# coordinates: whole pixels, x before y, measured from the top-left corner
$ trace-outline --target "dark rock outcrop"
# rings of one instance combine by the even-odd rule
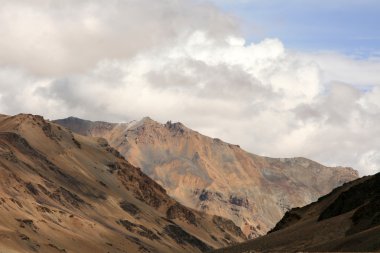
[[[205,252],[211,250],[212,248],[208,245],[203,242],[196,237],[190,234],[185,231],[180,227],[179,226],[174,224],[170,224],[164,228],[164,232],[174,240],[178,243],[182,244],[187,243],[201,250],[201,252]]]
[[[166,215],[168,219],[178,219],[183,220],[189,223],[190,224],[197,225],[196,220],[195,214],[189,209],[178,203],[176,203],[168,208]]]

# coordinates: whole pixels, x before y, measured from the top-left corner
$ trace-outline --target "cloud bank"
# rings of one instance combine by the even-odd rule
[[[137,119],[147,115],[162,122],[167,120],[180,121],[202,133],[240,145],[250,152],[275,157],[304,156],[329,165],[351,166],[359,170],[362,175],[377,173],[380,167],[380,75],[380,59],[357,59],[331,52],[309,53],[291,51],[278,39],[267,39],[255,44],[246,42],[239,32],[238,24],[234,18],[203,1],[172,0],[158,1],[139,0],[117,1],[59,1],[39,0],[32,3],[28,1],[0,1],[0,99],[0,112],[8,114],[27,112],[41,114],[51,119],[73,115],[93,120],[126,121]]]

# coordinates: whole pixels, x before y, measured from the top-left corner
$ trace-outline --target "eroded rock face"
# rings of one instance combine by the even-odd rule
[[[169,207],[166,213],[168,219],[179,219],[187,222],[196,226],[197,223],[195,214],[190,210],[182,205],[178,203],[175,203],[175,204]]]
[[[265,234],[279,221],[286,211],[294,207],[303,206],[316,200],[321,196],[328,193],[337,186],[357,178],[358,174],[353,169],[340,167],[330,168],[304,158],[296,158],[278,159],[259,156],[245,152],[237,145],[228,144],[217,138],[210,138],[189,129],[182,124],[169,122],[161,124],[147,118],[129,123],[115,124],[85,121],[82,125],[79,119],[75,119],[75,127],[71,127],[73,119],[69,119],[56,121],[62,125],[75,130],[79,124],[82,133],[93,136],[104,138],[134,165],[139,167],[165,189],[172,196],[182,204],[209,214],[224,217],[230,219],[243,230],[246,235],[252,238]]]
[[[124,201],[120,203],[120,207],[125,211],[130,214],[130,215],[135,216],[139,213],[141,212],[139,208],[135,205],[126,201]]]
[[[122,225],[123,226],[129,231],[136,234],[136,233],[141,236],[149,239],[150,240],[161,240],[161,239],[156,233],[142,225],[133,223],[127,220],[119,220],[117,223]]]
[[[170,224],[164,228],[164,232],[170,237],[180,244],[188,243],[194,246],[200,250],[202,252],[206,252],[211,250],[210,246],[209,246],[195,237],[185,231],[180,227],[178,225]]]
[[[238,236],[243,236],[241,229],[237,226],[231,221],[219,216],[213,216],[213,221],[216,226],[223,232],[228,231]]]
[[[138,168],[129,163],[117,150],[109,145],[106,140],[78,135],[65,128],[45,120],[39,116],[20,114],[22,115],[0,117],[0,251],[9,252],[80,252],[84,253],[103,252],[125,253],[130,252],[190,252],[201,252],[205,249],[217,248],[246,240],[244,236],[229,231],[223,232],[215,225],[212,217],[186,207],[170,197],[162,186],[151,179]],[[229,241],[221,240],[226,236],[232,239]]]

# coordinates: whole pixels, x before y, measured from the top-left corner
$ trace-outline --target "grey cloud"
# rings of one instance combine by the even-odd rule
[[[270,88],[265,86],[257,79],[249,74],[238,66],[231,66],[226,64],[210,65],[200,60],[180,59],[182,60],[170,62],[159,71],[153,71],[146,74],[147,79],[153,88],[164,89],[172,89],[178,92],[184,92],[202,98],[232,100],[240,99],[245,101],[250,99],[254,101],[264,97],[269,96],[272,92]],[[231,89],[232,85],[239,88]]]
[[[67,78],[62,78],[53,81],[48,87],[39,87],[35,89],[34,95],[43,97],[46,99],[53,99],[62,102],[63,105],[69,109],[75,108],[79,106],[83,106],[85,107],[90,105],[80,97],[80,93],[75,89],[76,83],[71,80]]]
[[[0,29],[1,33],[0,48],[0,64],[10,64],[23,67],[38,74],[53,75],[57,74],[61,75],[83,71],[93,67],[99,61],[107,59],[121,59],[133,56],[140,52],[150,48],[164,46],[184,38],[195,30],[204,30],[214,37],[223,37],[227,34],[235,33],[237,26],[234,20],[226,14],[222,13],[210,4],[186,0],[168,0],[160,1],[138,0],[121,1],[115,0],[78,1],[70,0],[59,1],[49,0],[27,1],[4,1],[0,1]]]
[[[327,117],[327,123],[340,125],[344,124],[351,118],[351,114],[360,109],[357,103],[361,95],[359,90],[350,85],[342,83],[335,83],[330,86],[327,96],[322,98],[322,100],[320,103],[320,108],[321,112]]]
[[[316,109],[313,105],[307,104],[300,104],[295,108],[291,111],[297,116],[298,119],[303,121],[308,122],[322,121],[323,119],[323,114]]]

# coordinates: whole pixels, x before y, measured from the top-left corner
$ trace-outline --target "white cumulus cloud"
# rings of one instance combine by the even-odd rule
[[[167,120],[182,121],[190,127],[205,134],[238,144],[252,152],[273,157],[305,156],[326,164],[350,166],[360,170],[361,174],[372,174],[380,170],[380,137],[378,126],[380,122],[380,61],[375,59],[357,59],[331,52],[309,53],[290,51],[279,39],[269,38],[255,44],[247,42],[239,34],[237,23],[233,18],[205,1],[176,0],[154,1],[143,0],[135,1],[54,1],[50,0],[26,1],[0,1],[0,31],[2,35],[0,42],[0,112],[10,114],[28,112],[40,114],[52,119],[73,115],[94,120],[125,121],[149,116],[162,122]]]

